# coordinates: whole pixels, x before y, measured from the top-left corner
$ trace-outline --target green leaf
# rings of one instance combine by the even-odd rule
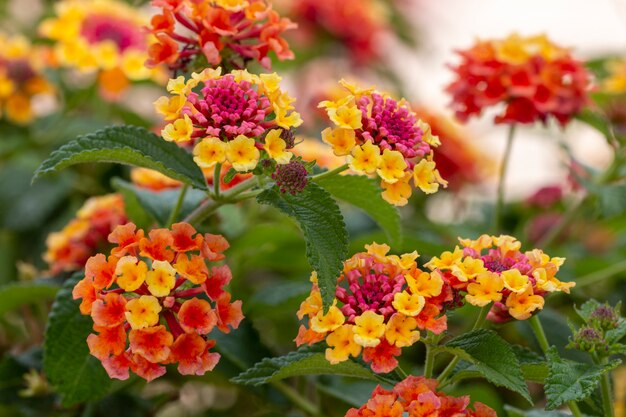
[[[325,310],[329,308],[334,298],[337,280],[341,272],[343,263],[347,256],[348,250],[348,236],[343,218],[337,204],[328,192],[314,183],[309,183],[303,191],[295,196],[288,193],[280,193],[276,187],[264,191],[257,198],[258,203],[272,205],[288,215],[296,219],[305,237],[307,258],[312,268],[317,272],[318,282]]]
[[[448,342],[440,348],[458,356],[465,361],[471,363],[476,371],[494,385],[504,387],[521,395],[532,404],[531,398],[525,382],[520,363],[511,346],[493,331],[484,329],[478,329],[462,335]]]
[[[601,186],[598,186],[596,190],[599,200],[599,205],[602,215],[607,218],[623,214],[626,209],[626,184],[621,183],[619,184],[613,184]]]
[[[548,411],[535,409],[531,410],[521,410],[511,406],[505,405],[505,409],[508,417],[570,417],[572,415],[564,412],[556,411]]]
[[[589,299],[584,303],[579,308],[575,306],[575,309],[578,315],[582,318],[584,322],[589,322],[592,312],[602,305],[599,302],[593,299]]]
[[[45,334],[44,351],[44,371],[50,383],[61,396],[63,405],[68,406],[81,402],[96,399],[106,394],[112,382],[98,359],[90,355],[86,340],[92,329],[93,322],[90,316],[82,316],[79,309],[79,300],[72,300],[72,289],[81,276],[77,274],[66,281],[57,295],[50,314]]]
[[[617,328],[609,330],[605,333],[605,338],[609,345],[616,343],[623,339],[626,334],[626,320],[621,319],[619,323]]]
[[[523,375],[524,375],[524,380],[543,384],[548,374],[548,365],[544,358],[540,355],[522,346],[516,345],[511,345],[513,350],[520,363]]]
[[[351,360],[332,365],[327,361],[323,353],[309,350],[311,349],[307,347],[283,356],[264,359],[231,380],[233,382],[244,385],[255,385],[255,386],[296,376],[309,375],[338,375],[371,380],[380,380],[370,369],[365,366]]]
[[[0,317],[8,312],[22,305],[27,304],[54,299],[56,294],[59,289],[58,285],[48,280],[40,280],[36,281],[13,283],[0,287]]]
[[[153,169],[158,171],[171,178],[179,180],[199,189],[207,190],[207,186],[203,173],[195,163],[190,153],[174,144],[164,140],[146,129],[134,126],[115,126],[105,128],[90,134],[81,136],[74,140],[62,146],[50,155],[35,172],[33,182],[40,178],[72,165],[83,163],[104,162],[125,164]]]
[[[225,175],[223,179],[224,184],[229,184],[234,178],[237,175],[238,171],[233,168],[230,168]]]
[[[616,359],[605,365],[597,365],[580,363],[560,358],[555,347],[553,347],[545,354],[548,360],[549,372],[545,382],[545,391],[547,399],[546,409],[551,410],[556,408],[570,401],[581,401],[593,394],[598,386],[602,375],[618,366],[622,362]]]
[[[336,198],[342,200],[359,208],[368,214],[385,232],[391,246],[399,246],[402,242],[402,231],[400,215],[398,209],[385,201],[381,195],[382,191],[378,184],[375,180],[363,176],[343,175],[336,175],[316,180],[316,183],[325,189]]]
[[[145,210],[148,213],[161,225],[165,225],[169,218],[170,214],[176,203],[181,191],[180,189],[156,191],[145,189],[134,185],[118,178],[116,178],[111,182],[117,190],[131,192],[136,196],[137,200]],[[207,197],[204,192],[196,189],[190,189],[186,192],[178,218],[183,218],[190,213],[202,203]]]

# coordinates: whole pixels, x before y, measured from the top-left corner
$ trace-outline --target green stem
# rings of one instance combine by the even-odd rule
[[[503,206],[504,204],[504,197],[505,179],[510,158],[512,147],[515,131],[515,125],[511,124],[509,127],[503,158],[500,167],[497,192],[497,197],[493,221],[493,232],[498,233],[501,227]]]
[[[433,348],[430,344],[426,344],[426,355],[424,369],[424,377],[427,378],[432,378],[433,371],[434,367],[435,356],[436,356],[435,352]]]
[[[201,222],[223,205],[239,201],[238,196],[253,187],[257,184],[255,178],[250,178],[223,192],[219,197],[212,201],[208,200],[198,207],[184,219],[184,221],[193,224],[197,224]]]
[[[460,357],[455,355],[451,361],[437,378],[438,382],[443,383],[448,377],[452,372],[460,360]],[[471,330],[475,330],[481,328],[484,324],[487,316],[491,308],[491,304],[488,304],[481,309],[474,325]]]
[[[396,375],[402,379],[404,380],[405,379],[408,377],[408,374],[398,365],[395,370]]]
[[[605,372],[601,380],[601,388],[603,408],[606,417],[615,417],[613,406],[612,396],[611,391],[611,385],[610,374],[609,372]]]
[[[349,168],[348,164],[344,164],[334,169],[326,171],[311,177],[311,180],[314,181],[324,178],[333,176],[338,174],[344,171]]]
[[[222,163],[217,163],[215,167],[213,178],[214,192],[215,198],[219,198],[220,194],[221,172]]]
[[[301,410],[308,414],[312,416],[322,416],[322,414],[318,407],[300,394],[298,392],[281,381],[273,381],[269,383],[287,398],[297,407]]]
[[[549,350],[550,346],[546,336],[545,332],[541,323],[538,317],[538,315],[534,315],[529,319],[529,323],[536,337],[541,349],[545,353]],[[574,417],[582,417],[582,414],[577,404],[573,401],[569,401],[568,406]]]
[[[597,283],[602,282],[611,277],[621,272],[626,271],[626,260],[621,261],[608,267],[583,276],[577,279],[576,282],[577,288],[590,285]]]
[[[585,201],[587,197],[583,197],[569,207],[565,213],[561,218],[558,223],[548,230],[548,232],[537,242],[536,247],[545,248],[552,244],[556,238],[558,238],[565,229],[571,222],[575,217]]]
[[[181,189],[175,206],[174,207],[171,212],[167,222],[167,226],[170,227],[177,219],[180,213],[184,199],[188,189],[188,185],[184,184]]]

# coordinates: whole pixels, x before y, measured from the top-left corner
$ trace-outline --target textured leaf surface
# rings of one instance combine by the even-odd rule
[[[207,189],[207,185],[201,170],[195,163],[190,153],[174,144],[164,140],[146,129],[134,126],[115,126],[105,128],[90,134],[82,136],[62,146],[50,155],[35,172],[33,182],[39,178],[69,166],[81,163],[106,162],[123,164],[144,167],[156,170],[171,178],[179,180],[199,189]]]
[[[523,410],[519,409],[506,405],[505,404],[505,409],[508,417],[571,417],[571,414],[563,412],[557,411],[548,411],[536,409],[528,410]]]
[[[0,287],[0,317],[7,312],[25,304],[54,299],[56,294],[59,289],[59,286],[49,281],[41,281],[13,283]]]
[[[120,179],[115,179],[112,184],[116,189],[131,192],[136,196],[137,200],[148,214],[149,213],[160,225],[165,225],[179,197],[181,189],[154,191],[141,188]],[[185,195],[179,215],[179,220],[185,217],[201,204],[207,197],[205,193],[196,189],[188,189]]]
[[[385,233],[391,246],[399,246],[402,242],[402,232],[400,215],[398,209],[385,201],[381,195],[382,191],[378,184],[375,180],[363,176],[347,175],[338,175],[331,177],[322,178],[315,182],[325,189],[335,197],[363,210],[366,213],[378,224]]]
[[[342,264],[347,256],[348,236],[343,218],[338,206],[329,193],[314,183],[310,183],[302,192],[294,196],[288,193],[282,194],[274,187],[263,192],[256,199],[261,204],[268,204],[277,208],[297,221],[305,237],[308,261],[313,269],[317,272],[319,285],[325,309],[330,306],[335,295],[336,283],[342,269]]]
[[[602,375],[618,366],[622,361],[615,360],[605,365],[596,365],[574,362],[560,358],[555,347],[553,347],[547,352],[546,356],[548,360],[549,372],[545,385],[545,391],[547,399],[546,409],[550,410],[558,407],[569,401],[580,401],[592,395],[598,386]]]
[[[62,395],[62,403],[67,406],[81,402],[96,399],[106,394],[112,383],[101,364],[96,358],[90,355],[86,341],[87,337],[91,332],[93,323],[91,317],[81,315],[79,308],[80,300],[73,300],[71,292],[80,277],[76,275],[66,281],[57,295],[50,314],[45,334],[44,353],[44,370],[49,381],[58,393]]]
[[[233,382],[245,385],[259,385],[274,381],[296,376],[308,375],[331,374],[373,380],[377,380],[376,376],[369,369],[362,365],[353,361],[346,361],[332,366],[325,358],[323,353],[310,350],[308,347],[281,357],[266,358],[259,362],[251,368],[232,379]]]
[[[520,363],[511,346],[493,331],[482,329],[469,332],[454,339],[445,344],[441,349],[457,355],[462,359],[472,364],[475,370],[490,382],[497,386],[501,386],[516,392],[532,403],[528,389],[525,383]]]

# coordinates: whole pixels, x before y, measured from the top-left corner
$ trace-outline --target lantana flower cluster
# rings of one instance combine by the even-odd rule
[[[179,372],[184,375],[201,375],[212,370],[219,361],[220,355],[211,351],[215,344],[209,335],[215,329],[227,333],[238,326],[243,318],[240,301],[231,302],[231,295],[224,288],[232,278],[229,266],[216,264],[225,258],[223,252],[230,246],[223,236],[209,234],[201,235],[188,223],[175,223],[171,229],[151,229],[147,236],[131,222],[116,228],[109,236],[109,241],[117,245],[111,251],[109,257],[99,253],[89,259],[85,268],[85,278],[78,282],[73,291],[73,299],[81,299],[80,313],[92,316],[94,332],[86,338],[91,354],[100,360],[110,377],[123,380],[129,378],[129,370],[149,381],[161,376],[167,371],[163,365],[177,363]],[[213,264],[209,269],[207,261]]]
[[[43,72],[47,63],[45,58],[46,53],[43,49],[32,46],[28,40],[21,36],[9,36],[0,33],[0,116],[4,116],[9,121],[18,124],[27,124],[37,116],[36,108],[36,99],[54,95],[55,89],[46,79]]]
[[[481,235],[477,240],[459,238],[462,248],[456,247],[453,252],[446,251],[439,257],[432,258],[425,266],[435,272],[439,272],[453,289],[456,295],[465,294],[464,300],[472,305],[482,307],[494,303],[487,317],[492,322],[505,322],[512,319],[525,320],[543,308],[545,303],[544,297],[549,293],[560,291],[567,293],[575,286],[575,282],[562,282],[555,276],[566,258],[551,257],[538,248],[522,253],[521,243],[513,237],[505,235],[497,236]]]
[[[249,61],[257,61],[267,69],[271,69],[271,60],[268,56],[269,52],[274,52],[279,60],[293,59],[294,55],[287,42],[282,36],[284,32],[297,26],[288,19],[280,16],[271,6],[267,0],[152,0],[153,6],[160,8],[161,12],[152,18],[150,28],[155,40],[149,47],[150,59],[146,62],[150,66],[165,63],[173,70],[184,70],[191,61],[201,57],[212,67],[220,65],[243,70]]]
[[[381,178],[384,191],[382,195],[385,200],[396,205],[405,205],[412,193],[411,181],[424,192],[429,194],[437,191],[441,185],[446,186],[447,182],[441,177],[434,162],[432,149],[440,144],[438,137],[431,135],[430,126],[418,119],[405,100],[397,101],[385,94],[377,92],[374,88],[362,89],[343,80],[339,83],[344,87],[344,94],[336,100],[328,100],[320,102],[319,107],[324,109],[335,127],[325,129],[322,133],[322,140],[331,146],[336,156],[347,156],[351,170],[362,175],[376,174]]]
[[[55,16],[43,21],[40,27],[40,33],[55,42],[56,57],[62,65],[77,69],[82,72],[97,73],[100,89],[104,98],[114,100],[120,97],[132,81],[149,80],[162,81],[164,73],[161,68],[148,69],[144,64],[148,57],[148,47],[149,37],[144,28],[148,21],[137,9],[117,0],[63,0],[55,3]]]
[[[334,302],[327,312],[323,312],[321,295],[314,272],[311,278],[313,285],[311,294],[301,305],[297,313],[299,320],[306,318],[307,325],[301,325],[295,340],[298,346],[305,344],[311,345],[325,340],[328,347],[325,352],[326,358],[332,365],[348,360],[350,356],[357,357],[362,353],[363,360],[371,365],[373,372],[386,373],[396,368],[398,364],[396,357],[401,354],[401,348],[410,346],[420,340],[420,330],[427,330],[440,335],[447,327],[447,320],[444,314],[444,304],[452,300],[452,293],[439,272],[428,273],[421,270],[416,265],[417,252],[400,255],[387,255],[390,246],[373,243],[365,246],[367,251],[356,254],[344,262],[343,272],[338,279]]]
[[[50,233],[47,238],[46,243],[47,249],[44,255],[44,260],[49,264],[49,272],[53,275],[63,272],[76,271],[82,269],[89,258],[107,245],[107,236],[119,225],[125,224],[128,220],[122,196],[116,193],[89,198],[78,211],[76,215],[61,231]]]
[[[568,50],[557,46],[543,35],[524,37],[513,34],[504,39],[479,41],[469,49],[457,51],[462,60],[459,64],[451,67],[456,76],[453,82],[446,88],[452,99],[451,106],[460,120],[465,121],[473,116],[479,116],[485,108],[501,105],[503,109],[495,117],[495,122],[512,124],[516,123],[529,124],[537,121],[546,122],[551,115],[563,126],[588,103],[587,91],[590,85],[590,76],[583,63],[573,58]]]
[[[201,168],[208,169],[219,163],[228,162],[236,171],[243,172],[254,170],[261,158],[271,159],[280,164],[288,164],[293,154],[286,149],[293,148],[294,142],[292,128],[299,126],[303,121],[293,107],[294,99],[280,89],[279,83],[281,78],[275,74],[253,75],[244,70],[235,70],[223,76],[220,67],[216,70],[207,69],[199,74],[194,73],[187,81],[183,76],[170,80],[167,87],[172,97],[162,97],[155,102],[156,109],[169,123],[162,131],[163,139],[181,144],[193,146],[194,159]]]
[[[626,59],[613,59],[606,62],[604,66],[607,73],[606,77],[602,80],[601,87],[602,92],[613,94],[621,94],[626,93]]]
[[[438,382],[433,379],[429,379],[419,376],[409,376],[394,386],[391,391],[378,386],[374,390],[370,399],[362,407],[349,409],[345,417],[402,417],[406,416],[461,417],[497,417],[496,412],[485,404],[478,402],[473,403],[473,410],[469,408],[470,396],[456,397],[449,396],[442,392],[437,391]]]
[[[158,192],[165,190],[177,189],[183,186],[182,182],[172,179],[157,171],[145,168],[136,167],[131,170],[130,176],[133,183],[139,187]],[[220,190],[226,190],[231,188],[245,180],[251,176],[251,174],[237,174],[226,184],[224,180],[230,168],[229,164],[225,163],[220,174]],[[210,169],[202,169],[208,186],[212,186],[214,181],[214,170]]]

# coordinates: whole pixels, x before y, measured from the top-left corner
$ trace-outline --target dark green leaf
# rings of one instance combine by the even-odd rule
[[[599,205],[602,215],[607,218],[623,214],[626,210],[626,184],[608,184],[610,185],[599,186],[596,188],[596,192],[599,198]]]
[[[36,281],[13,283],[0,287],[0,316],[4,315],[5,313],[22,305],[27,304],[54,299],[56,294],[59,289],[58,285],[48,280],[38,280]]]
[[[164,140],[146,129],[134,126],[115,126],[105,128],[90,134],[82,136],[64,145],[52,153],[48,159],[44,161],[34,174],[33,181],[69,166],[81,163],[106,162],[124,164],[148,168],[156,170],[171,178],[179,180],[199,189],[207,190],[207,186],[203,173],[193,160],[191,154],[174,144]]]
[[[555,347],[553,347],[546,353],[549,369],[549,373],[545,383],[545,391],[547,399],[546,409],[551,410],[556,408],[570,401],[581,401],[593,394],[600,382],[601,376],[619,365],[621,361],[615,360],[605,365],[596,365],[576,362],[560,358]]]
[[[621,319],[619,323],[617,328],[606,331],[605,338],[609,344],[613,344],[623,339],[626,334],[626,320]]]
[[[592,312],[602,305],[599,302],[593,299],[588,300],[579,307],[575,307],[577,314],[582,318],[584,322],[589,322]]]
[[[330,177],[322,178],[315,182],[328,191],[336,198],[342,200],[359,208],[368,214],[385,232],[391,246],[396,247],[402,244],[402,232],[401,221],[398,209],[385,201],[381,195],[382,190],[375,180],[363,176],[343,175],[338,175]]]
[[[51,384],[62,397],[63,404],[67,406],[81,402],[96,399],[106,394],[112,382],[98,359],[90,355],[86,340],[92,329],[93,322],[90,316],[82,316],[79,310],[79,300],[72,300],[72,289],[80,277],[76,275],[66,281],[57,295],[50,314],[45,334],[44,353],[44,370]]]
[[[478,329],[462,335],[450,341],[440,348],[458,356],[462,359],[472,364],[476,371],[494,385],[504,387],[516,392],[532,403],[519,361],[510,345],[493,331],[482,329]]]
[[[258,203],[272,205],[288,215],[296,219],[305,237],[308,262],[317,273],[319,286],[325,309],[329,307],[334,299],[337,280],[341,272],[343,262],[347,256],[348,237],[343,218],[337,205],[328,192],[314,183],[310,183],[303,191],[295,196],[287,193],[280,193],[276,187],[266,190],[257,197]]]
[[[556,411],[548,411],[535,409],[533,410],[522,410],[506,405],[505,404],[505,409],[508,417],[570,417],[572,415],[564,412]]]

